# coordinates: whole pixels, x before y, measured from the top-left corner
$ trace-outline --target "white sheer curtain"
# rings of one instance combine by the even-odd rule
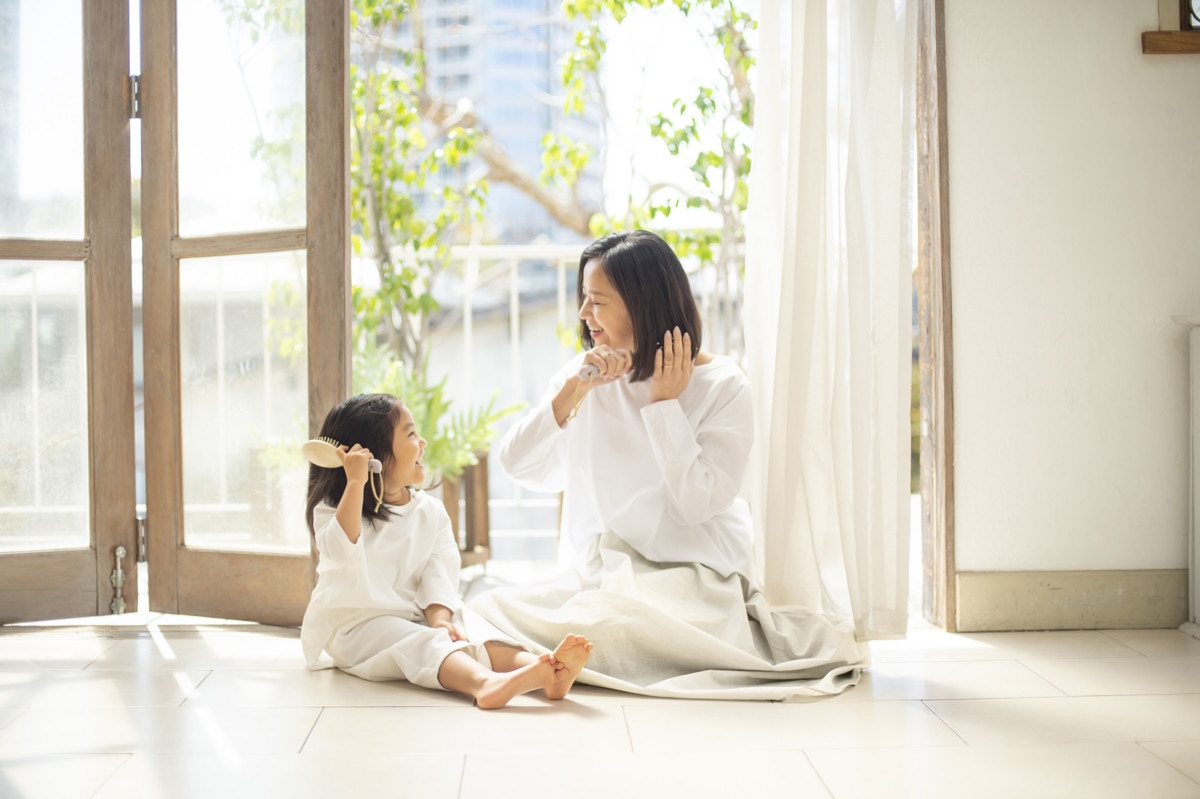
[[[749,372],[756,404],[756,440],[748,487],[758,538],[758,560],[764,589],[772,604],[795,605],[852,618],[860,640],[904,635],[907,624],[909,512],[909,402],[911,387],[911,281],[913,258],[914,117],[916,0],[883,0],[761,0],[754,153],[748,215],[744,324]]]

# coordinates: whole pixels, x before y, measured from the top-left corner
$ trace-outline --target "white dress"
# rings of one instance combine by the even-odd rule
[[[564,491],[562,539],[574,550],[571,569],[543,584],[497,589],[470,601],[471,608],[494,627],[536,651],[548,650],[568,632],[588,635],[596,647],[579,681],[647,695],[740,699],[774,699],[833,694],[856,682],[870,651],[854,639],[852,626],[843,620],[799,610],[772,610],[755,584],[753,572],[753,528],[748,506],[739,495],[752,441],[752,410],[746,377],[732,360],[720,356],[695,368],[687,389],[675,400],[649,403],[649,381],[620,380],[592,388],[573,419],[559,428],[550,403],[568,377],[580,368],[582,354],[557,373],[539,404],[509,430],[497,450],[501,467],[520,484],[538,491]]]
[[[316,584],[302,622],[301,643],[309,669],[336,667],[368,680],[404,679],[425,687],[442,688],[436,675],[444,658],[461,649],[487,665],[486,649],[464,641],[452,642],[446,630],[427,626],[422,610],[435,603],[455,610],[457,626],[461,627],[459,588],[460,554],[443,504],[415,490],[409,503],[401,506],[387,505],[394,517],[382,523],[364,519],[360,539],[352,544],[336,518],[334,508],[321,503],[314,510],[314,525],[319,556]],[[321,656],[327,652],[333,663]]]

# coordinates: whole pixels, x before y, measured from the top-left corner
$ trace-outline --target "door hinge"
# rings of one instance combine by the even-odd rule
[[[147,561],[147,518],[144,510],[137,510],[135,520],[135,525],[137,549],[137,562],[141,563]]]
[[[140,75],[131,75],[129,78],[129,115],[130,119],[140,119],[142,113],[140,79]]]
[[[114,596],[109,607],[113,615],[117,615],[125,613],[126,603],[123,594],[126,578],[121,562],[127,553],[124,546],[118,546],[114,549],[115,567],[110,577],[110,582],[114,589]]]

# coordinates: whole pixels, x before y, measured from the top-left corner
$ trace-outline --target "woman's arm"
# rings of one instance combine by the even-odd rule
[[[701,524],[726,509],[739,493],[747,465],[753,436],[751,409],[748,392],[743,386],[719,407],[715,407],[693,425],[678,400],[667,400],[647,405],[641,412],[656,462],[661,471],[669,498],[669,512],[682,523],[692,525]]]

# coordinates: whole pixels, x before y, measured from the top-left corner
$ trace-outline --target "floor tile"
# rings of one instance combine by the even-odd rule
[[[1196,782],[1200,784],[1200,739],[1188,741],[1170,741],[1142,742],[1141,746],[1156,756]]]
[[[915,630],[904,640],[872,642],[871,648],[877,662],[984,660],[999,660],[1029,658],[1052,659],[1061,658],[1136,657],[1140,652],[1100,631],[1003,632],[993,633],[953,634],[931,628]]]
[[[306,670],[298,636],[248,634],[235,631],[203,631],[185,635],[165,633],[153,628],[146,636],[116,641],[89,664],[89,670],[111,669],[285,669]]]
[[[1128,695],[1200,693],[1200,658],[1139,657],[1135,658],[1121,658],[1053,660],[1026,660],[1025,665],[1069,695]]]
[[[27,799],[89,799],[130,756],[123,754],[14,756],[7,753],[0,756],[0,797]]]
[[[1,729],[27,711],[25,708],[0,708],[0,729]]]
[[[845,701],[872,700],[923,700],[928,699],[1062,696],[1063,692],[1016,661],[976,661],[877,663],[865,672],[860,683],[843,694]]]
[[[968,796],[974,799],[997,799],[1057,797],[1064,799],[1129,799],[1133,797],[1152,797],[1156,799],[1195,799],[1200,796],[1200,785],[1133,744],[1060,744],[1054,745],[923,748],[896,750],[862,749],[813,751],[808,753],[815,768],[836,799],[908,799],[961,799]]]
[[[230,755],[240,753],[298,753],[320,712],[317,708],[224,709],[202,708],[85,708],[38,708],[29,710],[0,730],[0,751],[7,756],[19,754],[44,755],[68,752],[83,753],[180,752]]]
[[[1118,630],[1114,631],[1105,631],[1105,635],[1147,656],[1154,657],[1200,657],[1200,640],[1179,630]]]
[[[590,707],[613,709],[642,704],[683,704],[689,701],[684,699],[655,697],[623,692],[610,689],[576,683],[569,695],[571,702]],[[535,691],[515,698],[509,703],[508,707],[545,707],[546,699]]]
[[[253,757],[227,757],[195,755],[134,754],[96,794],[94,799],[258,799],[281,796],[290,799],[336,799],[343,796],[358,799],[393,799],[406,796],[415,799],[454,799],[458,796],[463,760],[461,755],[409,755],[388,753],[373,755],[362,754],[351,759],[336,755],[257,755]]]
[[[550,757],[540,754],[505,755],[497,754],[472,754],[467,756],[461,799],[495,799],[543,792],[553,796],[569,796],[573,799],[647,798],[728,799],[732,797],[802,797],[816,799],[831,796],[803,753],[792,751],[748,752],[708,752],[702,759],[686,753],[575,753]]]
[[[324,710],[303,750],[307,753],[459,752],[468,754],[527,752],[547,757],[559,753],[575,753],[584,745],[591,753],[630,752],[629,738],[623,715],[616,709],[605,710],[573,704],[569,698],[560,702],[544,702],[541,707],[512,707],[488,711],[472,707],[412,708],[328,708]]]
[[[0,671],[0,707],[90,707],[179,706],[209,674],[203,671],[163,671],[153,672],[132,670],[118,671],[40,671]]]
[[[107,639],[65,631],[57,633],[51,631],[17,632],[7,631],[0,635],[0,670],[28,671],[41,669],[54,670],[82,670],[118,642],[114,639]]]
[[[1115,696],[1027,699],[930,701],[926,705],[970,745],[1097,741],[1112,742],[1133,742],[1195,739],[1200,728],[1200,695],[1175,695],[1171,696]]]
[[[695,752],[799,749],[811,747],[880,746],[962,746],[961,739],[920,702],[848,702],[835,698],[805,703],[686,702],[675,705],[659,704],[632,705],[625,708],[634,752]]]
[[[473,707],[473,700],[457,694],[413,685],[403,681],[374,682],[355,677],[334,668],[311,672],[306,670],[215,670],[189,697],[184,706],[235,707],[363,707],[426,706]]]

